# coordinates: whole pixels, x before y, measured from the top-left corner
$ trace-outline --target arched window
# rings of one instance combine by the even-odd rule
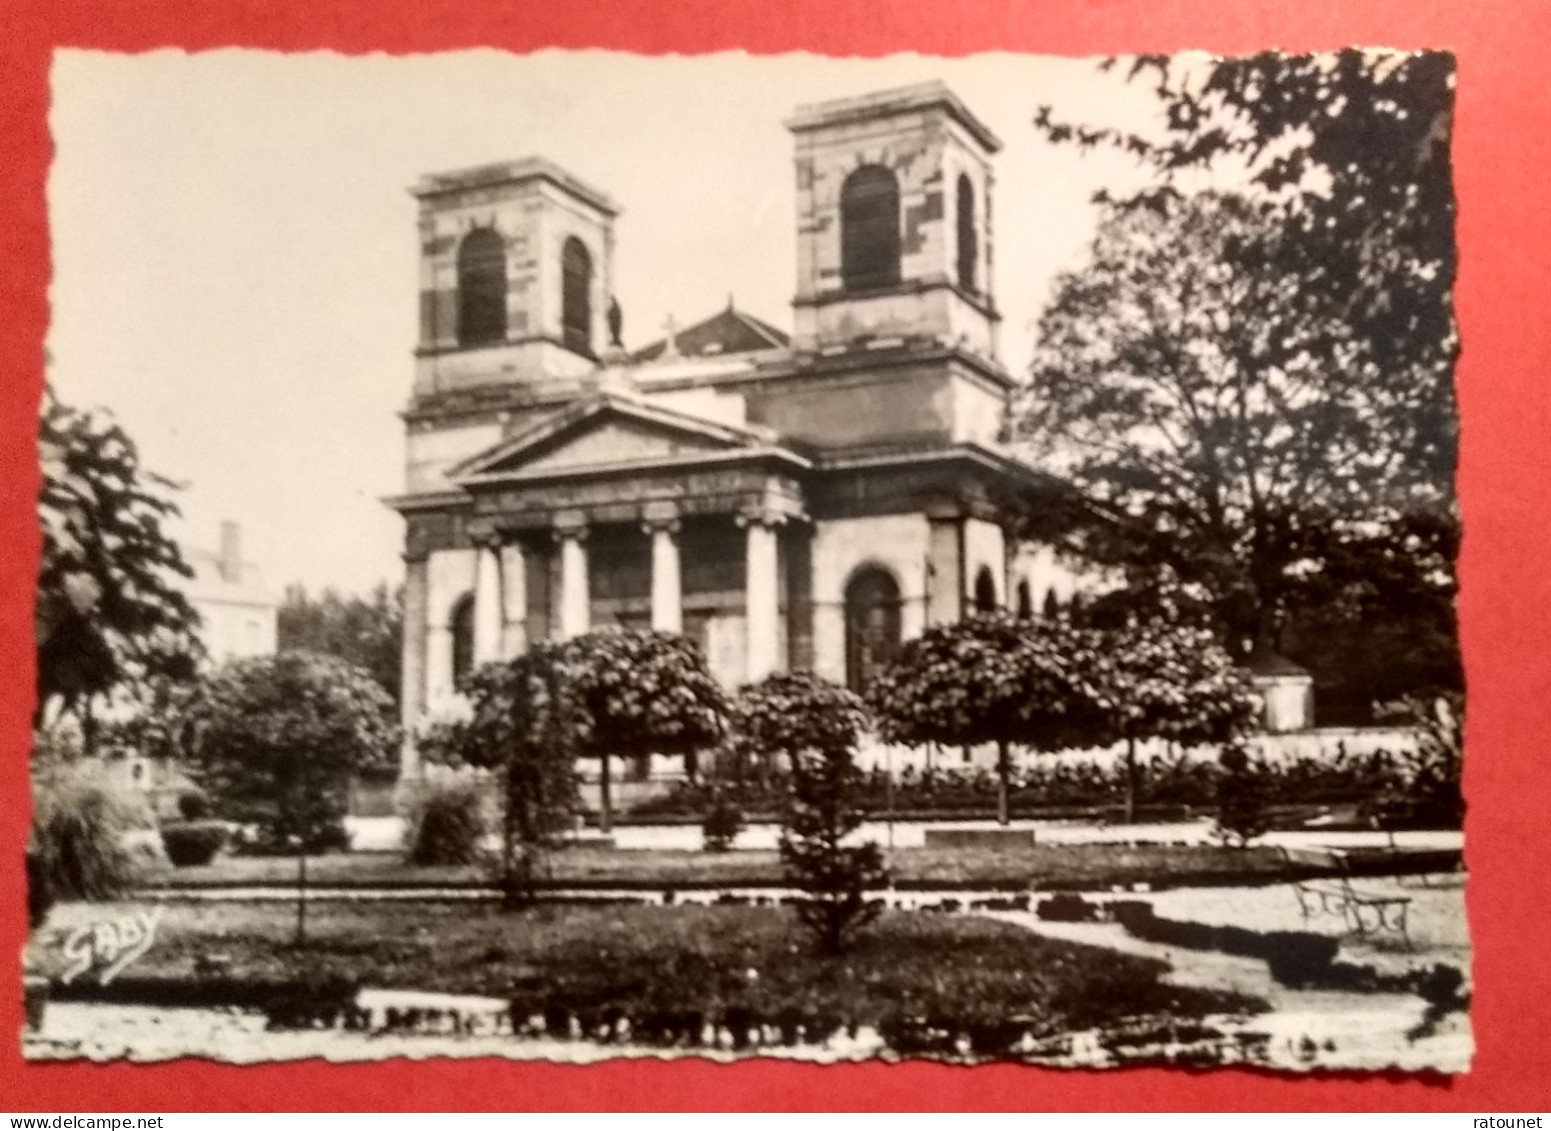
[[[461,345],[474,345],[503,341],[506,334],[506,306],[507,284],[505,250],[500,235],[489,227],[472,230],[463,240],[457,256],[458,291],[458,338]]]
[[[847,585],[844,595],[846,633],[846,678],[848,687],[857,692],[863,691],[877,673],[893,661],[898,652],[901,640],[901,603],[899,587],[891,574],[882,568],[872,567],[858,572]]]
[[[974,606],[977,613],[993,613],[999,606],[994,578],[989,566],[982,566],[977,573],[974,584]]]
[[[1034,611],[1031,588],[1027,578],[1019,581],[1017,589],[1017,615],[1019,619],[1027,620],[1032,619]]]
[[[1061,605],[1055,589],[1051,587],[1046,593],[1043,605],[1043,615],[1048,618],[1054,618],[1060,615]]]
[[[450,624],[452,639],[452,674],[454,688],[458,686],[473,667],[474,641],[474,601],[472,595],[466,595],[457,602],[452,611]]]
[[[844,288],[849,292],[889,287],[899,283],[901,250],[899,189],[896,179],[890,171],[878,166],[862,166],[845,180],[841,195],[841,269]]]
[[[978,249],[973,185],[967,175],[960,174],[957,184],[957,271],[959,285],[964,289],[971,292],[977,291],[977,275]]]
[[[569,349],[591,356],[592,307],[591,298],[593,270],[591,257],[585,245],[578,238],[570,237],[564,244],[562,254],[562,341]]]

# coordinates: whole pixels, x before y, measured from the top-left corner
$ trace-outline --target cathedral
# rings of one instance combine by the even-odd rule
[[[406,490],[389,502],[406,521],[403,710],[407,731],[446,703],[470,666],[519,653],[530,643],[613,626],[683,632],[699,642],[715,675],[730,688],[777,671],[808,670],[857,689],[922,627],[998,606],[1029,616],[1069,598],[1076,581],[1049,548],[1013,538],[1013,519],[1048,498],[1050,479],[998,445],[1013,379],[999,360],[992,192],[998,139],[946,86],[934,83],[798,108],[786,124],[794,141],[797,266],[790,333],[733,305],[632,352],[620,341],[621,316],[612,292],[617,202],[543,157],[427,176],[416,183],[421,247],[420,331],[406,425]],[[420,773],[412,741],[405,748],[402,777]]]

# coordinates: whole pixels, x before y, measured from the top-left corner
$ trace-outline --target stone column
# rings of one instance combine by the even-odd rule
[[[476,667],[499,658],[503,616],[501,566],[499,544],[492,542],[477,547],[473,627],[473,662]]]
[[[588,632],[590,619],[590,598],[587,555],[585,544],[587,529],[584,516],[577,513],[557,516],[554,534],[560,545],[560,588],[556,638],[565,640]]]
[[[522,545],[513,542],[501,545],[500,558],[503,621],[499,656],[503,659],[510,659],[523,653],[527,646],[527,613],[526,560]]]
[[[739,515],[739,523],[746,528],[746,637],[747,679],[752,683],[779,669],[779,590],[777,530],[786,516],[762,510]]]
[[[682,632],[682,582],[680,557],[677,537],[680,527],[676,508],[670,504],[660,508],[648,506],[642,528],[652,539],[651,592],[651,626],[654,630],[676,633]]]
[[[419,778],[421,772],[421,764],[413,733],[426,707],[426,668],[428,585],[426,560],[405,558],[402,654],[401,721],[404,736],[401,747],[400,782]]]

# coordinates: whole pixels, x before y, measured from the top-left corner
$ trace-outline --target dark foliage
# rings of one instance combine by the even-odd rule
[[[44,483],[37,505],[43,540],[35,621],[37,656],[37,723],[53,708],[75,709],[131,679],[191,680],[201,648],[195,634],[197,616],[177,581],[193,575],[178,546],[164,531],[163,522],[179,513],[170,497],[176,485],[142,468],[135,442],[109,416],[70,409],[46,389],[38,443]]]
[[[567,644],[543,642],[508,662],[486,665],[473,672],[462,690],[472,706],[470,719],[438,726],[421,739],[421,752],[431,761],[490,770],[500,775],[502,847],[497,876],[509,907],[530,902],[550,853],[558,845],[578,805],[575,765],[579,739],[587,720],[575,695],[572,653]]]
[[[1217,816],[1213,834],[1230,846],[1242,849],[1269,830],[1268,793],[1265,771],[1241,745],[1233,744],[1224,748],[1220,757],[1222,770],[1217,787]]]
[[[1313,983],[1333,964],[1340,945],[1340,939],[1315,933],[1278,931],[1265,932],[1229,925],[1210,925],[1164,918],[1156,915],[1151,904],[1144,901],[1116,901],[1110,905],[1113,916],[1131,934],[1138,938],[1167,945],[1263,959],[1268,963],[1272,975],[1282,984],[1296,988]]]
[[[212,807],[208,796],[200,790],[189,790],[180,794],[177,800],[177,806],[179,813],[183,820],[192,822],[207,819],[212,815]]]
[[[151,823],[142,801],[111,788],[88,766],[58,766],[35,775],[33,840],[36,865],[54,898],[68,900],[108,900],[123,894],[136,880],[141,867],[125,843],[126,834]]]
[[[1360,718],[1375,699],[1434,687],[1457,688],[1459,664],[1451,604],[1458,528],[1453,495],[1456,431],[1452,374],[1458,343],[1450,300],[1455,268],[1454,206],[1449,148],[1455,67],[1450,55],[1348,51],[1320,56],[1260,55],[1198,64],[1153,55],[1133,60],[1129,78],[1152,86],[1165,132],[1148,139],[1066,121],[1044,108],[1035,125],[1056,143],[1124,148],[1152,167],[1157,179],[1131,197],[1103,199],[1104,221],[1088,268],[1062,280],[1042,322],[1042,350],[1021,423],[1028,437],[1065,450],[1067,472],[1079,486],[1055,521],[1092,556],[1146,576],[1161,569],[1206,588],[1225,640],[1278,646],[1310,667],[1341,718]],[[1187,195],[1187,181],[1215,168],[1248,169],[1250,185],[1241,196]]]
[[[744,827],[743,811],[732,801],[724,795],[718,794],[713,798],[702,822],[703,845],[706,852],[728,852]]]
[[[458,782],[431,787],[414,802],[406,832],[406,863],[420,866],[475,864],[482,858],[482,841],[486,832],[481,791],[474,782]]]
[[[34,930],[43,925],[56,900],[53,883],[43,853],[36,849],[29,848],[26,854],[27,903],[29,929]]]
[[[288,586],[277,614],[277,648],[281,651],[301,651],[334,656],[370,674],[396,705],[400,698],[403,616],[401,591],[391,591],[381,583],[366,596],[342,595],[330,587],[314,598],[300,585]]]
[[[738,719],[750,740],[766,751],[780,756],[791,768],[791,791],[783,811],[780,849],[783,867],[790,879],[806,896],[798,911],[823,953],[839,954],[879,911],[865,894],[887,880],[881,851],[875,842],[844,843],[861,825],[864,815],[856,804],[860,781],[853,756],[867,718],[860,700],[849,691],[809,673],[775,674],[741,693]]]
[[[206,678],[196,709],[196,738],[191,767],[202,788],[217,801],[224,817],[256,828],[256,847],[272,851],[317,853],[349,842],[343,825],[353,773],[392,761],[399,735],[388,696],[367,674],[334,657],[293,652],[232,662]]]
[[[224,822],[204,820],[191,820],[183,822],[172,822],[161,825],[160,834],[168,860],[176,867],[199,867],[209,864],[229,840],[229,828]]]
[[[600,827],[609,831],[612,815],[610,759],[614,755],[678,754],[691,763],[699,752],[716,749],[727,735],[728,703],[720,685],[711,674],[699,646],[686,637],[666,632],[611,631],[589,633],[565,643],[564,652],[569,691],[579,709],[576,748],[582,754],[600,760]]]

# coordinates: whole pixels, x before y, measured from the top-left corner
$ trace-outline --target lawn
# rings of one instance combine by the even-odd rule
[[[292,946],[293,915],[270,903],[164,904],[154,945],[108,988],[121,1000],[160,989],[190,989],[205,1005],[219,1001],[222,983],[196,976],[197,961],[217,953],[230,960],[230,983],[328,987],[346,985],[480,994],[510,1000],[515,1014],[574,1019],[586,1030],[628,1018],[635,1040],[671,1041],[670,1033],[699,1032],[700,1024],[802,1026],[809,1035],[871,1025],[909,1052],[909,1033],[967,1034],[977,1049],[1038,1037],[1143,1020],[1164,1023],[1264,1009],[1264,1003],[1235,993],[1169,985],[1164,961],[1039,936],[1015,925],[978,917],[885,913],[844,958],[824,958],[813,952],[790,909],[735,907],[540,907],[514,913],[470,905],[327,903],[310,908],[307,946]],[[74,928],[147,908],[145,903],[61,905],[35,935],[27,956],[33,970],[57,968],[62,943]]]
[[[1018,850],[910,848],[890,852],[887,862],[898,887],[1010,890],[1113,887],[1140,883],[1179,886],[1272,882],[1290,877],[1294,869],[1277,849],[1258,847],[1235,851],[1210,845],[1034,845]],[[630,888],[770,886],[783,881],[779,858],[774,851],[742,851],[720,854],[681,850],[627,850],[572,848],[553,854],[550,883],[557,887]],[[409,867],[394,854],[356,853],[309,858],[308,883],[325,886],[483,886],[489,877],[480,867]],[[145,878],[146,886],[207,887],[233,885],[294,885],[297,870],[294,858],[226,856],[205,867],[158,870]],[[1312,874],[1318,869],[1298,867],[1299,875]]]

